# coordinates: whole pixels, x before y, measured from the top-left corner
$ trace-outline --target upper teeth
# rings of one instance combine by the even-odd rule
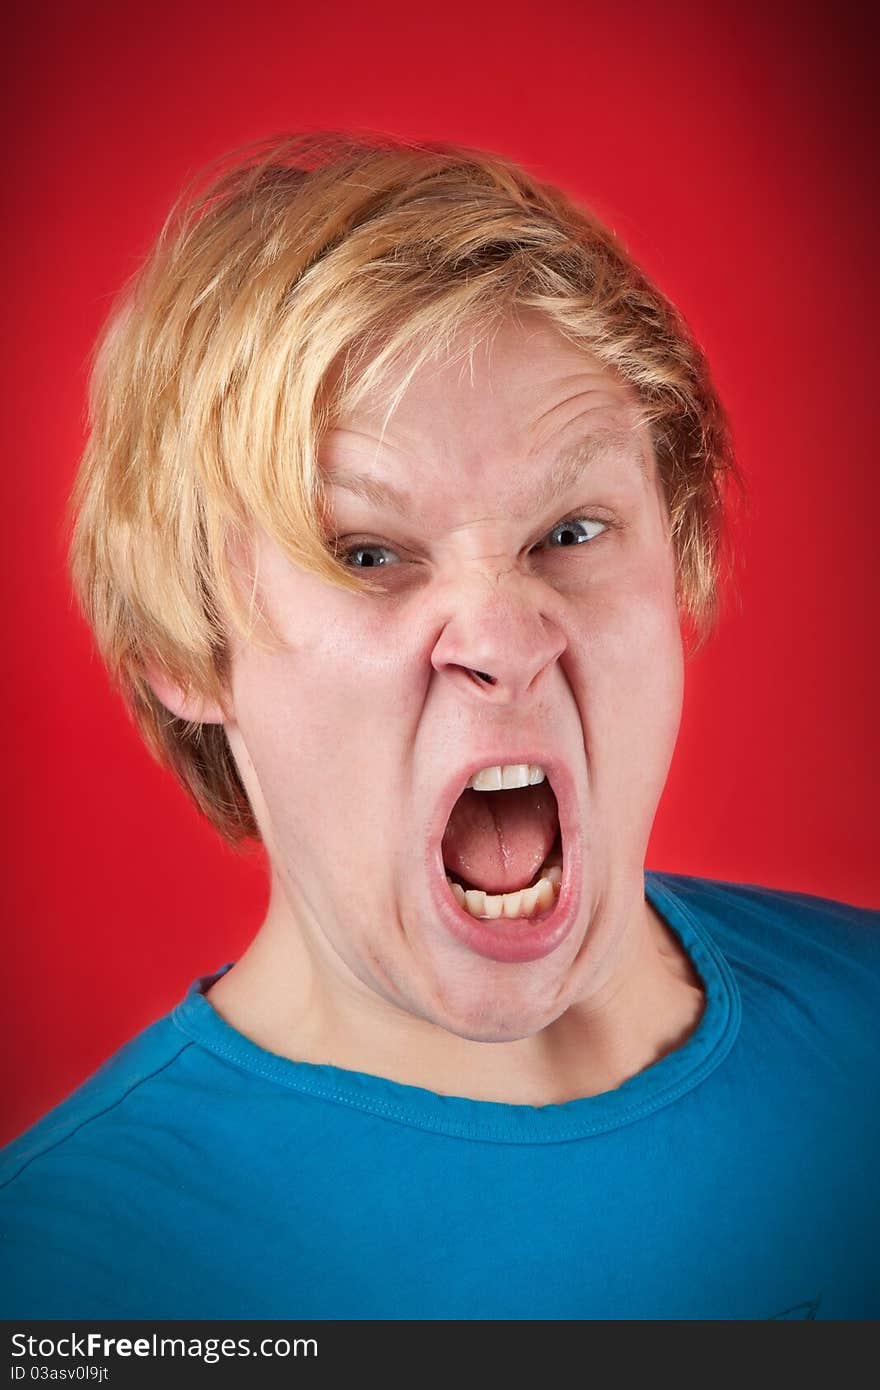
[[[537,784],[545,780],[546,775],[541,765],[514,764],[510,765],[497,765],[484,768],[473,775],[467,783],[467,787],[480,791],[494,791],[504,789],[509,789]]]

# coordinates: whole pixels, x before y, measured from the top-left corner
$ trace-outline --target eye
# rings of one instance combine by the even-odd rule
[[[575,515],[558,522],[532,550],[554,549],[581,545],[594,539],[614,523],[595,518]],[[336,543],[333,547],[336,558],[349,568],[362,571],[383,568],[401,558],[392,548],[375,542],[354,542],[349,544]],[[553,542],[557,536],[558,543]]]
[[[376,544],[363,543],[345,547],[340,547],[336,552],[337,558],[341,560],[343,564],[355,569],[370,569],[384,566],[389,563],[388,559],[383,557],[396,555],[394,551],[387,547]]]
[[[593,518],[576,516],[562,520],[553,527],[541,543],[532,549],[543,549],[546,541],[558,535],[559,545],[551,544],[549,548],[559,548],[563,546],[576,546],[595,539],[598,534],[607,529],[608,523]]]

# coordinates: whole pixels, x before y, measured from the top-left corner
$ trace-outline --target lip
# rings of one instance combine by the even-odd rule
[[[499,754],[490,751],[467,765],[445,784],[429,829],[425,865],[433,903],[442,927],[475,954],[498,962],[523,963],[546,957],[566,939],[579,917],[581,903],[582,853],[579,806],[575,784],[567,766],[553,756],[537,750],[513,754],[506,748]],[[563,849],[563,875],[559,892],[552,907],[526,920],[476,919],[459,906],[448,887],[442,853],[442,838],[452,810],[471,777],[483,767],[519,763],[539,764],[544,770],[557,801]]]

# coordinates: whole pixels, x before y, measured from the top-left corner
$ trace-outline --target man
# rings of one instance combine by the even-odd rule
[[[149,743],[227,840],[263,839],[272,873],[267,919],[241,961],[194,984],[186,999],[7,1151],[3,1194],[12,1315],[41,1317],[670,1318],[862,1317],[877,1314],[876,1241],[877,914],[813,897],[644,871],[645,851],[682,715],[683,632],[704,640],[712,624],[725,480],[737,480],[722,412],[700,353],[673,310],[596,221],[507,162],[470,151],[306,139],[275,147],[231,170],[178,214],[109,323],[95,369],[90,440],[74,496],[73,581],[102,653]]]

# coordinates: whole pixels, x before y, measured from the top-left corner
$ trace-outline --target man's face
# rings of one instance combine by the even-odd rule
[[[350,565],[375,588],[366,595],[349,594],[297,569],[263,536],[258,543],[258,591],[285,649],[268,654],[248,645],[235,651],[232,668],[233,722],[226,728],[273,864],[273,911],[304,938],[322,986],[352,1000],[429,1020],[462,1037],[501,1041],[535,1034],[572,1006],[611,991],[625,964],[634,915],[644,914],[643,867],[648,837],[673,750],[681,712],[683,662],[668,524],[650,445],[627,388],[538,318],[524,315],[475,352],[472,363],[421,367],[388,420],[384,399],[344,417],[322,443],[321,464],[331,485],[331,534]],[[559,896],[532,917],[474,918],[459,905],[445,873],[498,895],[535,880],[559,815],[563,865]],[[471,775],[482,767],[540,764],[549,779],[526,790],[468,791],[444,840],[448,820]]]

